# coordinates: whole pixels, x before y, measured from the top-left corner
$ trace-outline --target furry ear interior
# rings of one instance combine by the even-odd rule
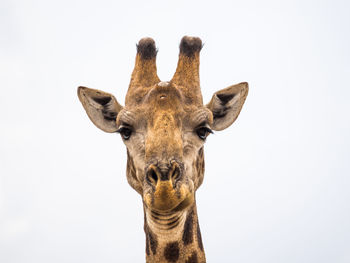
[[[114,96],[108,93],[99,90],[91,89],[84,87],[78,87],[78,96],[88,116],[93,123],[99,128],[104,131],[109,133],[116,132],[117,128],[116,123],[116,119],[118,114],[123,108],[118,102]]]
[[[213,114],[213,120],[212,129],[218,131],[225,129],[231,125],[237,118],[241,110],[246,98],[248,94],[248,82],[242,82],[219,91],[214,94],[210,102],[206,106]]]

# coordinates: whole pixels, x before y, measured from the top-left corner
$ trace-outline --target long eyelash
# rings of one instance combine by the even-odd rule
[[[208,133],[213,134],[214,134],[213,129],[212,131],[209,127],[205,126],[200,126],[195,130],[201,129],[205,129]]]
[[[201,129],[202,128],[206,129],[206,131],[212,134],[214,133],[209,127],[207,123],[208,122],[203,121],[205,122],[200,123],[196,129]]]
[[[211,129],[207,127],[202,127],[205,128],[208,133],[213,134],[214,134],[213,130],[211,130]]]
[[[130,127],[132,126],[127,125],[123,125],[123,124],[115,131],[118,133],[120,133],[123,129],[127,129],[134,130]]]

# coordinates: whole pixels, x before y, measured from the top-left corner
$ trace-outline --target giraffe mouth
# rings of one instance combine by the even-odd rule
[[[166,213],[175,212],[180,211],[191,205],[194,201],[194,194],[189,190],[187,186],[183,185],[179,188],[181,189],[176,190],[172,188],[164,187],[160,189],[155,191],[154,194],[148,193],[144,195],[144,202],[147,207],[152,210],[157,212]]]
[[[192,194],[188,194],[188,196],[175,207],[172,211],[173,212],[175,212],[183,210],[191,205],[194,201],[194,195]]]

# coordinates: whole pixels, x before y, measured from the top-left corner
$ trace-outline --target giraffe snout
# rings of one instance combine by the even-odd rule
[[[148,191],[144,191],[143,199],[147,207],[157,211],[163,211],[180,210],[185,208],[192,203],[194,199],[193,194],[193,183],[192,185],[184,181],[183,166],[180,162],[172,161],[168,165],[160,163],[149,165],[146,170],[146,182],[151,186]]]
[[[177,181],[181,179],[182,175],[182,171],[181,167],[179,163],[173,160],[170,164],[166,164],[162,163],[154,164],[149,165],[146,172],[146,179],[148,183],[152,186],[156,188],[160,186],[161,182],[167,182],[171,183],[172,187],[175,188]]]

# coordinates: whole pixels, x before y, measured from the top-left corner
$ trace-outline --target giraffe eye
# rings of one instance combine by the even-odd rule
[[[116,132],[120,133],[122,137],[124,140],[128,140],[131,136],[132,132],[131,128],[123,126],[121,126]]]
[[[205,127],[201,127],[197,128],[196,132],[199,138],[203,140],[207,139],[205,138],[210,134],[208,133],[213,133],[213,132],[210,128],[203,126]]]

